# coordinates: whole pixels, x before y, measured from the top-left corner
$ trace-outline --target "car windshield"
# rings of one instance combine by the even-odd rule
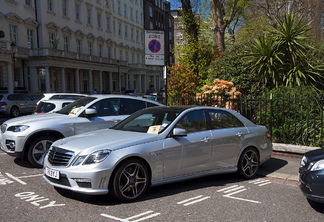
[[[71,103],[60,110],[56,112],[58,113],[68,115],[75,115],[80,108],[85,106],[90,102],[96,99],[95,97],[85,97],[77,100],[72,103]]]
[[[170,125],[183,110],[184,109],[165,109],[158,107],[160,108],[155,108],[145,109],[138,112],[132,115],[125,120],[114,126],[112,129],[126,131],[140,132],[154,134],[159,134]]]

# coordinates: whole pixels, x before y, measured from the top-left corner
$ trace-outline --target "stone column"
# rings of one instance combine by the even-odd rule
[[[50,93],[51,92],[50,81],[49,68],[47,65],[45,68],[45,91],[46,93]]]
[[[7,63],[7,87],[8,93],[13,93],[14,89],[13,91],[13,74],[12,67],[12,63]]]
[[[79,69],[75,69],[75,89],[76,93],[80,93],[80,82]]]
[[[65,69],[63,66],[61,69],[61,88],[62,92],[66,92],[65,81]]]

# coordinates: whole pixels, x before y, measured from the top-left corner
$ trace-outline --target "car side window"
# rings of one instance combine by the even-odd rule
[[[196,110],[198,111],[193,111],[189,113],[182,117],[176,125],[175,127],[178,128],[186,129],[187,133],[191,133],[196,132],[207,130],[206,124],[204,111],[202,110]]]
[[[22,94],[23,100],[27,101],[31,101],[31,98],[28,96],[23,94],[23,96]]]
[[[159,105],[149,102],[147,102],[147,107],[154,107]]]
[[[97,116],[105,116],[118,115],[119,99],[117,98],[113,98],[111,99],[105,99],[98,102],[89,107],[95,109],[97,112]]]
[[[128,115],[133,113],[139,110],[146,108],[146,102],[141,100],[131,99],[121,99],[120,110],[120,115]]]
[[[213,129],[231,128],[234,127],[240,127],[244,126],[244,124],[234,116],[231,114],[225,111],[219,110],[207,110],[209,117],[210,128]]]

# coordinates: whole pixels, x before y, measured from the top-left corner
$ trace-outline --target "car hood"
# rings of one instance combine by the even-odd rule
[[[73,116],[63,115],[64,114],[51,113],[46,113],[44,114],[30,115],[14,118],[6,121],[5,124],[10,125],[29,125],[35,122],[52,121],[58,122],[59,121]]]
[[[321,149],[318,149],[306,152],[305,155],[310,162],[317,161],[323,159],[324,159],[324,148],[319,148]]]
[[[95,151],[102,149],[106,149],[115,150],[143,143],[145,143],[157,140],[159,136],[152,134],[135,132],[115,130],[111,129],[105,129],[77,135],[69,137],[57,141],[52,145],[54,146],[72,151],[76,153],[81,153],[88,154]]]

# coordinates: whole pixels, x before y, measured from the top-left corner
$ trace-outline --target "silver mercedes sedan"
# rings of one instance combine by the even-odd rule
[[[87,194],[109,194],[121,202],[129,202],[137,199],[143,195],[149,186],[199,177],[214,174],[237,172],[244,178],[250,179],[256,175],[260,165],[270,158],[272,153],[272,147],[271,136],[266,127],[256,125],[244,117],[234,111],[221,108],[209,107],[186,107],[166,106],[145,109],[137,112],[113,127],[109,129],[95,131],[66,138],[54,142],[45,158],[44,165],[44,179],[53,186]]]

